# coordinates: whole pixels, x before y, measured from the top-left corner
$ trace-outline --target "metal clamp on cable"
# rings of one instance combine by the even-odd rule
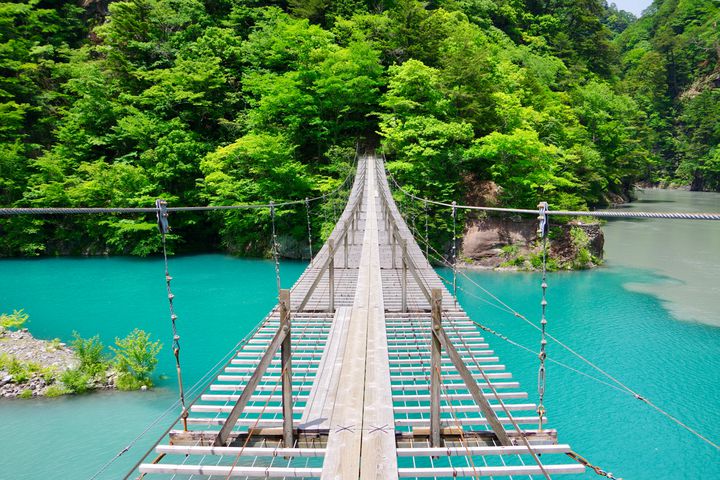
[[[540,202],[538,205],[539,210],[539,214],[538,218],[539,222],[538,235],[544,238],[548,235],[549,224],[548,221],[548,215],[549,207],[547,202]]]
[[[156,212],[157,218],[158,228],[161,234],[168,234],[169,232],[168,212],[167,207],[167,202],[161,199],[157,199],[156,202],[157,214]]]

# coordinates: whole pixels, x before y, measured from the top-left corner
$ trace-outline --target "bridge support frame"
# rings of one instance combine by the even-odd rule
[[[290,310],[291,306],[290,297],[290,290],[286,289],[281,289],[279,295],[280,319],[280,329],[285,331],[285,337],[282,342],[281,349],[282,400],[283,422],[283,437],[285,448],[294,448],[293,415],[292,384],[291,337],[291,331]]]
[[[349,268],[349,258],[348,237],[348,231],[349,227],[347,221],[345,224],[345,232],[343,236],[344,250],[344,268]]]
[[[283,413],[288,409],[292,412],[292,376],[290,358],[290,297],[289,290],[280,290],[280,308],[281,324],[259,362],[251,377],[246,384],[239,398],[228,415],[213,442],[213,446],[228,446],[233,438],[233,430],[244,409],[247,405],[276,353],[282,347],[288,346],[281,350],[281,360],[284,366],[287,358],[287,375],[282,374],[283,398]],[[290,439],[292,442],[292,423],[290,425]],[[286,417],[292,422],[292,414]],[[288,402],[284,401],[287,394]],[[283,309],[285,311],[283,324]]]
[[[407,273],[408,268],[407,261],[407,239],[400,239],[402,256],[402,260],[401,297],[401,312],[408,312],[407,301],[408,292]]]
[[[441,368],[441,346],[438,333],[442,327],[442,320],[441,316],[442,304],[442,289],[435,288],[431,290],[431,309],[432,323],[431,346],[431,378],[430,401],[430,447],[441,447],[440,402],[441,380],[440,376]]]
[[[331,313],[335,311],[335,267],[335,246],[334,239],[328,239],[327,242],[329,250],[329,255],[330,257],[328,271],[329,293],[329,310]]]

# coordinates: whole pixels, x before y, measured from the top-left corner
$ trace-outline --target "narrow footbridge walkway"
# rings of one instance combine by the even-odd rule
[[[584,472],[584,467],[566,456],[571,447],[557,443],[557,434],[539,421],[536,405],[531,403],[443,284],[421,252],[392,199],[381,160],[372,156],[359,159],[354,185],[346,207],[330,238],[291,290],[280,291],[279,302],[215,380],[139,468],[141,478],[291,478],[354,479],[520,477],[550,478],[554,474]]]

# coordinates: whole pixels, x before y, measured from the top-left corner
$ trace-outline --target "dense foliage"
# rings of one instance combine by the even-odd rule
[[[647,135],[655,160],[648,180],[686,184],[697,190],[720,190],[720,28],[720,3],[706,0],[655,0],[642,17],[618,38],[617,42],[623,53],[621,61],[622,77],[621,88],[634,95],[638,103],[648,114]]]
[[[395,176],[410,189],[442,201],[466,198],[478,183],[493,182],[501,188],[495,202],[514,207],[533,207],[542,199],[556,208],[583,208],[607,203],[615,195],[626,195],[638,179],[678,176],[706,188],[717,188],[720,159],[717,152],[718,91],[707,74],[717,65],[705,47],[717,44],[717,29],[708,28],[719,8],[701,0],[656,0],[653,15],[634,23],[634,17],[598,0],[510,0],[368,1],[150,0],[61,2],[45,0],[0,3],[0,202],[4,206],[151,206],[159,196],[173,205],[222,205],[302,199],[333,191],[346,175],[357,143],[383,146]],[[0,219],[0,254],[75,253],[154,253],[160,248],[153,218],[125,216],[69,217]],[[174,249],[220,247],[240,254],[267,252],[270,211],[264,210],[173,215]],[[305,206],[277,210],[278,230],[289,239],[305,238]],[[338,202],[312,206],[314,235],[327,235]],[[692,12],[693,18],[676,16],[681,9]]]

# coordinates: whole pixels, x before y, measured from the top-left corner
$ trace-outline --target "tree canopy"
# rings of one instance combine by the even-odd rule
[[[415,192],[443,201],[462,200],[479,180],[497,184],[503,206],[526,208],[547,200],[553,208],[580,209],[607,204],[613,198],[628,195],[636,181],[687,183],[698,189],[720,189],[719,5],[701,0],[657,0],[640,20],[600,0],[446,0],[423,3],[415,0],[373,1],[145,0],[63,2],[30,0],[0,3],[0,198],[3,206],[151,206],[157,197],[176,205],[262,203],[304,199],[330,192],[345,179],[357,143],[382,148],[397,179]],[[151,254],[159,248],[152,217],[39,218],[0,219],[0,254],[79,253]],[[219,248],[242,254],[267,253],[268,210],[237,213],[175,215],[172,240],[175,250]],[[304,209],[278,211],[278,219],[289,236],[303,239]],[[332,223],[331,201],[313,218],[315,235],[325,235]]]

